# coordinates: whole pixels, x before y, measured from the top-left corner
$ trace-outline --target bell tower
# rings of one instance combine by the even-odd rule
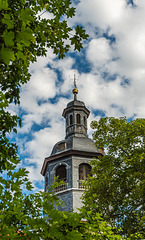
[[[45,191],[49,191],[49,187],[53,184],[55,177],[58,177],[58,181],[63,180],[64,184],[62,184],[54,190],[59,197],[64,203],[63,207],[59,207],[59,210],[64,211],[75,211],[82,206],[81,196],[84,191],[83,185],[82,184],[83,180],[87,178],[90,174],[91,169],[90,162],[94,156],[96,158],[100,155],[102,155],[98,149],[94,146],[94,142],[87,136],[87,119],[89,116],[90,112],[82,101],[77,100],[78,90],[76,86],[76,81],[74,77],[74,87],[73,92],[74,96],[74,100],[68,103],[66,107],[63,111],[62,115],[65,119],[66,123],[66,134],[65,139],[55,144],[53,148],[50,156],[45,158],[44,161],[41,172],[45,179]]]

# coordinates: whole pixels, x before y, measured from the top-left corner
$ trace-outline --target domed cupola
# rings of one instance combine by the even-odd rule
[[[66,120],[66,138],[68,138],[70,136],[83,137],[87,137],[87,119],[90,113],[90,112],[86,107],[84,103],[84,102],[77,100],[78,89],[76,87],[73,89],[74,99],[74,100],[68,103],[66,108],[64,110],[62,115]]]

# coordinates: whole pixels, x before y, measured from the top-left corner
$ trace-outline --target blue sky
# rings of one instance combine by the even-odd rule
[[[145,86],[145,1],[141,0],[81,0],[76,2],[76,16],[69,20],[69,25],[73,27],[77,24],[83,25],[89,35],[89,40],[84,42],[84,49],[79,53],[71,50],[64,59],[58,60],[50,48],[46,57],[40,57],[37,62],[30,66],[31,80],[28,84],[22,86],[21,93],[21,102],[20,106],[11,105],[11,112],[17,112],[22,118],[22,128],[18,129],[18,133],[16,138],[19,146],[19,155],[22,160],[22,166],[27,167],[30,173],[29,176],[35,187],[36,191],[44,188],[43,179],[40,173],[44,158],[50,155],[53,145],[58,141],[64,139],[65,135],[65,123],[62,114],[63,110],[68,102],[72,100],[73,76],[75,72],[77,79],[77,83],[79,91],[78,99],[84,101],[91,112],[88,122],[88,133],[91,138],[91,130],[89,125],[92,120],[97,119],[106,115],[115,117],[126,116],[130,119],[136,117],[145,117],[145,96],[144,92]],[[44,13],[43,17],[51,18],[51,15]]]

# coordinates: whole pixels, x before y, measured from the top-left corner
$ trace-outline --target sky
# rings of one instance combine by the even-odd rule
[[[67,23],[72,27],[78,24],[83,26],[89,36],[89,40],[84,42],[84,49],[80,52],[74,52],[72,48],[65,58],[60,60],[53,54],[52,50],[48,49],[47,57],[39,57],[36,63],[30,65],[31,81],[22,86],[20,98],[21,102],[20,106],[11,105],[11,111],[17,113],[22,119],[22,127],[18,129],[16,140],[19,147],[19,156],[22,161],[21,166],[26,167],[29,172],[29,178],[33,183],[35,191],[44,189],[44,180],[40,173],[44,159],[49,156],[55,143],[65,138],[65,121],[62,116],[63,110],[69,101],[73,100],[73,96],[72,92],[73,86],[73,77],[75,73],[77,79],[78,95],[78,99],[84,102],[87,107],[91,112],[88,121],[88,133],[91,138],[92,131],[89,125],[92,120],[99,120],[100,117],[108,116],[117,117],[125,116],[130,119],[145,117],[145,95],[144,91],[145,87],[145,0],[81,0],[72,2],[76,8],[76,15]]]

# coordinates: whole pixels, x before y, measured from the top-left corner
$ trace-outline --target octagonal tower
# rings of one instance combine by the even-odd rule
[[[58,177],[58,181],[63,180],[65,184],[61,184],[60,186],[55,189],[56,194],[64,201],[64,205],[61,207],[59,207],[59,210],[66,211],[75,211],[82,206],[81,197],[84,190],[82,182],[90,173],[91,169],[90,162],[94,156],[96,158],[100,155],[102,155],[98,149],[94,146],[94,142],[88,137],[87,132],[87,119],[89,116],[90,112],[85,106],[84,102],[77,100],[78,89],[75,87],[73,90],[74,100],[68,103],[62,114],[66,121],[66,134],[65,139],[55,144],[53,148],[50,156],[45,158],[44,161],[41,172],[45,179],[45,191],[49,191],[49,187],[53,184],[55,177]]]

